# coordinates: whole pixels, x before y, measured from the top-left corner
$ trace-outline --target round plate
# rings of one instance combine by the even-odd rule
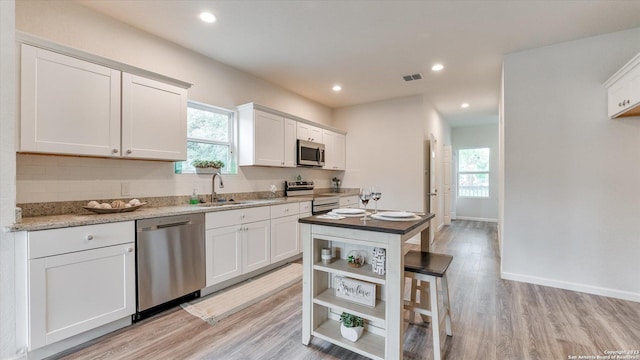
[[[147,204],[148,203],[140,203],[139,205],[128,207],[130,208],[95,208],[91,207],[83,206],[84,209],[100,214],[106,214],[117,213],[130,212],[135,210]]]
[[[342,209],[336,209],[332,210],[333,213],[340,214],[354,215],[357,214],[364,214],[366,210],[362,209],[344,208]]]
[[[415,214],[407,212],[397,211],[399,212],[384,212],[378,213],[379,216],[393,218],[410,218],[415,216]]]

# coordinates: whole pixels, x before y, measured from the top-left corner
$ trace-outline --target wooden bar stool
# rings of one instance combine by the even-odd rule
[[[416,251],[409,251],[405,256],[404,274],[405,278],[411,278],[411,297],[409,301],[405,301],[404,309],[412,311],[410,321],[414,322],[415,313],[431,317],[431,321],[433,341],[434,360],[441,360],[440,333],[441,320],[445,320],[445,328],[447,336],[452,336],[450,306],[450,302],[446,272],[453,259],[450,255]],[[440,277],[443,309],[439,309],[438,300],[438,279]],[[417,293],[420,292],[420,302],[416,301]],[[439,312],[444,309],[443,315]]]

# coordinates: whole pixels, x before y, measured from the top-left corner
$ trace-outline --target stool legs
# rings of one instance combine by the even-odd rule
[[[430,296],[431,304],[435,305],[431,309],[431,321],[433,341],[434,360],[441,360],[440,349],[440,333],[439,328],[440,324],[439,319],[439,314],[437,292],[437,279],[434,278],[432,281],[429,281]]]
[[[452,336],[451,321],[450,301],[449,292],[448,282],[446,274],[441,278],[442,285],[443,301],[443,306],[445,310],[445,326],[447,336]]]

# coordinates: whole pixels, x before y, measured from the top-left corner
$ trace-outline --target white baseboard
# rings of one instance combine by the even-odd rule
[[[556,280],[506,272],[501,272],[501,278],[505,280],[510,280],[545,286],[557,288],[590,294],[609,297],[636,302],[640,302],[640,293],[636,293],[587,285],[564,281]]]
[[[493,222],[497,223],[498,221],[498,219],[490,218],[484,218],[472,217],[458,216],[456,220],[467,220],[474,221],[489,222]]]
[[[439,225],[437,229],[438,232],[442,230],[444,228],[445,224],[443,223]]]

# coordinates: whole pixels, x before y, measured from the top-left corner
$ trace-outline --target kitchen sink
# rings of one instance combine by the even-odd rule
[[[212,202],[207,203],[201,203],[197,206],[206,207],[226,207],[244,205],[249,205],[266,204],[278,202],[280,201],[276,200],[272,200],[266,199],[264,200],[257,200],[235,201],[232,200],[228,201],[217,202],[211,203]]]

